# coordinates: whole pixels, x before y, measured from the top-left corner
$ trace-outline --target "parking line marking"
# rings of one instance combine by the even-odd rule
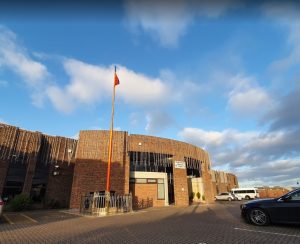
[[[270,234],[283,236],[294,237],[300,238],[300,236],[298,235],[293,235],[281,233],[274,232],[262,231],[251,230],[247,229],[239,228],[235,228],[233,229],[238,230],[252,232],[267,234]]]
[[[22,216],[31,221],[35,223],[37,223],[39,222],[30,217],[24,214],[19,214]]]
[[[8,217],[6,214],[3,214],[4,219],[11,225],[14,224]]]
[[[83,217],[83,215],[79,213],[74,212],[70,212],[61,210],[62,211],[58,211],[60,212],[72,215],[80,216]]]

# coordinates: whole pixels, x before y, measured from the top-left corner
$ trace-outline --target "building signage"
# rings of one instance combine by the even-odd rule
[[[182,169],[186,169],[186,163],[182,161],[176,161],[174,162],[175,164],[175,168]]]

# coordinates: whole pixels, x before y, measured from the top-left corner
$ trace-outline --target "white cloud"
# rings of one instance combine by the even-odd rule
[[[215,18],[221,15],[229,8],[238,6],[238,1],[196,1],[172,0],[174,1],[157,1],[153,0],[151,1],[129,0],[125,4],[125,8],[127,16],[127,22],[130,29],[134,32],[138,32],[140,29],[149,33],[154,39],[158,39],[161,45],[167,47],[176,47],[178,43],[179,38],[185,34],[189,25],[193,23],[193,19],[198,15],[210,18]]]
[[[64,63],[64,67],[67,73],[70,77],[70,82],[64,87],[52,86],[47,90],[48,96],[58,110],[65,112],[71,112],[78,106],[83,104],[87,105],[91,105],[102,100],[110,98],[112,93],[114,70],[113,66],[98,66],[89,64],[73,59],[66,59]],[[127,103],[137,106],[150,106],[161,105],[172,100],[168,94],[172,94],[172,88],[165,82],[159,78],[152,78],[142,74],[133,71],[119,65],[117,71],[121,84],[115,88],[118,99],[121,99]]]
[[[264,162],[254,168],[248,168],[247,170],[239,169],[238,168],[237,172],[241,179],[239,182],[240,185],[249,186],[278,186],[295,186],[297,181],[300,179],[298,178],[300,171],[299,167],[300,163],[300,159],[286,159],[284,160],[275,160],[271,162]]]
[[[47,94],[49,98],[53,104],[56,109],[65,113],[70,113],[76,108],[77,104],[75,98],[65,93],[65,91],[57,86],[49,86],[47,89]]]
[[[176,46],[179,38],[181,36],[185,33],[187,27],[192,20],[192,14],[188,10],[188,4],[183,1],[177,1],[172,5],[165,1],[160,3],[157,1],[141,1],[131,0],[126,2],[126,12],[128,17],[128,21],[130,28],[137,31],[140,28],[147,32],[149,32],[154,38],[158,38],[160,43],[164,46],[169,46],[173,47]]]
[[[178,135],[185,141],[206,149],[209,153],[212,160],[212,165],[220,169],[225,168],[237,174],[240,181],[255,184],[258,182],[267,182],[272,185],[277,184],[285,185],[289,182],[295,181],[300,173],[299,161],[300,155],[299,150],[299,146],[300,141],[299,137],[300,131],[276,131],[267,133],[263,133],[255,131],[240,132],[236,130],[230,129],[219,131],[207,131],[196,128],[184,128]],[[277,176],[281,176],[280,180],[274,181]]]
[[[255,116],[260,116],[264,114],[274,108],[275,102],[272,97],[267,91],[257,84],[256,80],[252,77],[248,77],[237,75],[228,80],[233,85],[233,89],[229,92],[228,103],[228,108],[234,112],[240,115],[252,117]]]
[[[0,123],[7,124],[8,124],[4,119],[0,118]]]
[[[280,102],[276,108],[269,113],[262,119],[262,123],[269,123],[270,125],[270,129],[273,130],[283,129],[286,130],[296,129],[300,130],[300,112],[299,108],[300,104],[300,86],[298,85],[299,87],[293,90],[288,94],[280,98]]]
[[[288,31],[287,42],[291,48],[290,52],[287,56],[273,62],[270,66],[270,70],[275,73],[284,72],[295,65],[300,65],[300,31],[299,33],[300,25],[300,14],[299,12],[300,4],[296,2],[281,2],[283,3],[277,2],[279,3],[270,3],[264,4],[262,9],[265,15],[282,26],[284,26]]]
[[[11,31],[4,26],[0,25],[0,68],[5,68],[11,70],[23,78],[24,81],[31,91],[31,96],[33,104],[40,107],[43,103],[44,98],[43,91],[46,85],[46,81],[49,76],[49,74],[45,65],[32,59],[26,50],[22,45],[18,43],[17,36]]]
[[[3,66],[8,68],[12,70],[23,78],[24,78],[28,85],[32,86],[37,86],[46,79],[49,74],[46,67],[42,64],[33,60],[22,46],[17,43],[17,38],[15,34],[11,31],[3,26],[0,25],[0,64]]]

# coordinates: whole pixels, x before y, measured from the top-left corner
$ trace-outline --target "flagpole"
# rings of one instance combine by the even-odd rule
[[[106,190],[105,194],[106,196],[106,214],[110,213],[109,212],[110,196],[110,173],[111,169],[112,153],[113,134],[114,118],[114,112],[115,94],[115,86],[116,88],[115,81],[113,87],[112,105],[111,122],[110,127],[109,140],[108,159],[107,171],[106,184]],[[115,67],[115,77],[116,75],[116,65]]]

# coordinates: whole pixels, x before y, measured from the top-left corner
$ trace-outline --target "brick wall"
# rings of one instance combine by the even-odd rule
[[[48,180],[46,192],[45,197],[45,203],[47,207],[69,207],[70,205],[70,201],[74,169],[74,163],[70,161],[70,165],[68,162],[58,162],[56,165],[58,165],[60,169],[56,170],[55,171],[54,165],[55,164],[51,164],[49,168]],[[59,173],[59,175],[55,176],[53,174],[54,171],[60,172]]]
[[[72,207],[79,207],[80,197],[86,193],[105,190],[108,154],[108,149],[109,131],[81,131],[79,137],[79,141],[61,137],[44,135],[38,132],[30,132],[22,130],[16,127],[0,124],[0,194],[3,189],[9,165],[9,161],[18,154],[22,160],[26,154],[26,163],[28,166],[23,189],[23,193],[29,194],[31,189],[32,181],[37,163],[43,163],[49,165],[48,183],[46,193],[47,202],[60,201],[63,206],[67,206],[69,201]],[[174,160],[183,161],[187,158],[192,158],[201,161],[202,180],[204,185],[204,195],[207,202],[213,201],[215,193],[215,187],[210,172],[211,165],[208,153],[202,149],[184,142],[151,136],[135,135],[128,136],[126,132],[114,131],[113,152],[111,171],[111,190],[115,191],[120,194],[129,193],[129,160],[128,151],[152,152],[172,155],[172,163]],[[175,200],[175,205],[187,205],[190,192],[188,190],[186,170],[178,169],[173,169]],[[221,191],[225,191],[223,187],[232,187],[235,177],[234,175],[221,178],[225,183],[217,181],[226,185],[221,185]],[[61,175],[56,177],[52,175],[54,165],[60,165]],[[134,190],[140,195],[141,190]]]
[[[281,187],[264,187],[262,188],[258,188],[258,190],[260,198],[276,198],[281,196],[289,192],[289,190]]]
[[[165,206],[165,200],[158,200],[157,197],[157,184],[139,184],[135,183],[137,184],[130,184],[130,191],[132,192],[133,200],[133,205],[134,209],[139,209],[151,207]]]
[[[224,192],[228,192],[233,188],[237,188],[239,187],[237,178],[234,174],[230,173],[222,172],[224,171],[211,170],[212,180],[213,189],[214,195],[218,195],[220,193]]]
[[[0,194],[2,194],[10,164],[14,163],[26,165],[26,172],[23,186],[22,193],[29,196],[31,191],[33,179],[36,172],[37,163],[49,164],[50,167],[46,193],[46,202],[55,201],[61,206],[68,206],[69,202],[73,175],[74,163],[71,163],[76,147],[76,140],[62,137],[44,135],[39,132],[33,132],[20,129],[17,127],[0,124]],[[55,164],[61,165],[61,175],[54,179],[52,176],[52,170]],[[69,152],[70,149],[73,152]]]
[[[202,174],[204,185],[204,194],[206,201],[211,202],[214,198],[213,190],[210,173],[209,174],[211,164],[208,153],[202,149],[187,143],[169,139],[150,136],[136,135],[129,135],[128,151],[152,152],[156,153],[169,154],[173,155],[173,160],[184,161],[184,157],[188,157],[200,160],[202,162],[201,167]],[[175,204],[185,205],[188,204],[189,195],[187,183],[187,178],[185,170],[181,171],[178,169],[180,171],[174,170],[174,182],[175,200]],[[177,204],[176,202],[176,196],[178,194]],[[184,191],[181,189],[184,188]]]
[[[79,140],[75,158],[75,166],[71,197],[71,202],[70,204],[71,208],[79,208],[81,196],[90,192],[101,191],[105,191],[106,187],[106,179],[108,155],[109,131],[80,131]],[[114,131],[113,136],[113,150],[110,180],[110,190],[120,194],[129,193],[129,158],[126,151],[127,141],[127,132]]]

